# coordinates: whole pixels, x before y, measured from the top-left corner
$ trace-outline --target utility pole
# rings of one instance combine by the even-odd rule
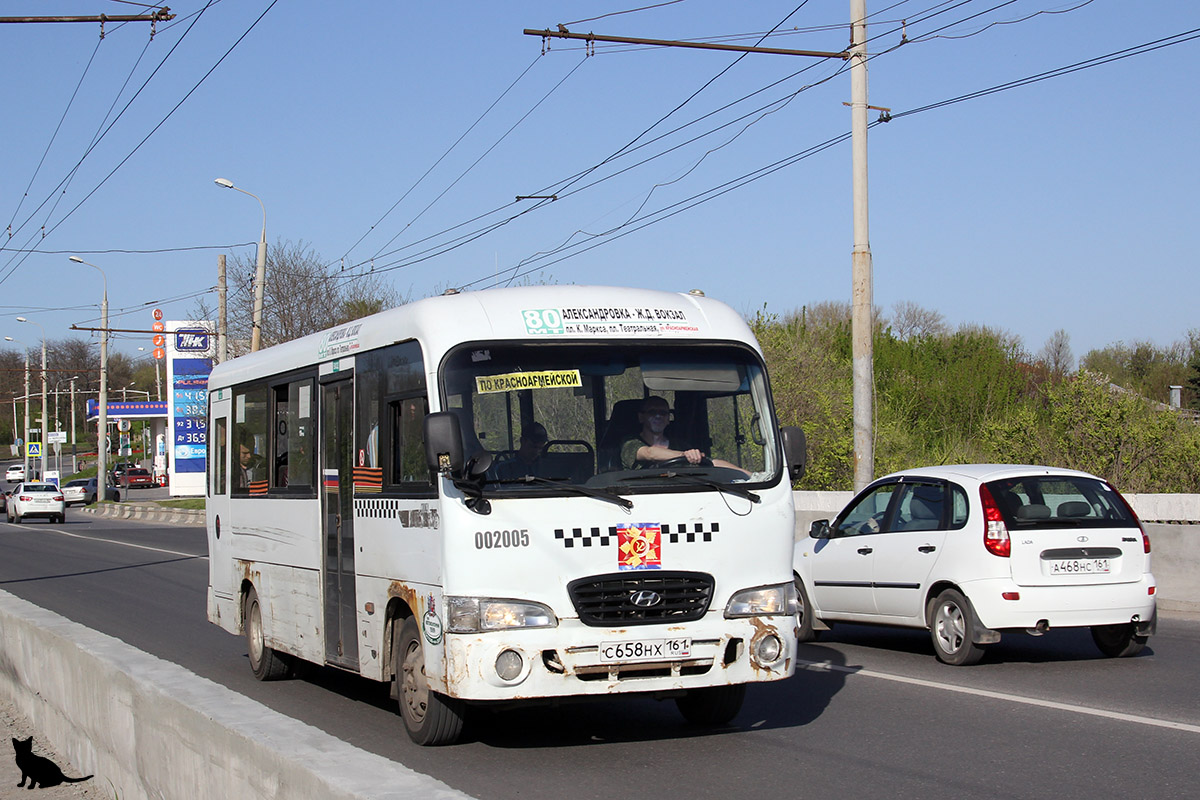
[[[225,254],[219,254],[218,259],[218,332],[217,363],[223,363],[227,358],[227,295],[226,258]]]
[[[869,242],[867,145],[868,123],[868,88],[866,40],[866,0],[850,0],[851,20],[850,70],[851,74],[853,211],[852,293],[853,438],[854,452],[854,488],[856,492],[866,487],[874,478],[873,429],[873,267]]]
[[[588,43],[589,55],[594,42],[633,44],[774,54],[799,55],[849,60],[851,77],[853,212],[852,291],[852,332],[854,488],[859,491],[872,481],[874,476],[873,431],[873,294],[872,261],[869,241],[867,159],[868,99],[866,33],[866,0],[850,0],[851,46],[847,51],[833,52],[808,51],[598,35],[591,33],[572,33],[560,24],[558,31],[525,29],[524,34],[542,37],[543,43],[552,38],[583,40]]]

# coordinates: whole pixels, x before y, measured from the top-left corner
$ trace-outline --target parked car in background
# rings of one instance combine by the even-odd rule
[[[65,498],[58,487],[49,483],[21,483],[12,491],[6,509],[6,516],[9,522],[21,523],[24,519],[37,517],[46,518],[51,522],[65,523]]]
[[[999,641],[1003,632],[1043,633],[1057,627],[1088,627],[1098,648],[1109,657],[1135,656],[1156,629],[1156,582],[1150,570],[1150,541],[1128,502],[1108,482],[1088,473],[1038,466],[1008,465],[959,465],[909,470],[879,479],[858,494],[832,522],[819,519],[794,547],[793,568],[802,607],[798,625],[800,641],[812,640],[832,622],[868,623],[928,629],[937,658],[951,665],[977,663],[985,646]]]
[[[19,483],[25,481],[25,472],[23,464],[15,464],[9,466],[6,471],[6,483]]]
[[[124,462],[119,462],[112,465],[109,473],[111,478],[110,482],[113,486],[120,484],[125,472],[129,469],[135,467],[135,464]]]
[[[154,488],[154,481],[148,470],[144,469],[131,467],[125,470],[120,480],[121,486],[127,490],[135,488]]]
[[[62,492],[67,506],[92,504],[96,502],[98,491],[98,481],[95,477],[72,480],[63,486]],[[106,489],[107,500],[120,502],[120,491],[116,486],[108,485]]]

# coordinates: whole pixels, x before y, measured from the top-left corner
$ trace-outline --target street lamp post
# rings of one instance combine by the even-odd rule
[[[107,279],[104,270],[97,266],[84,261],[76,256],[69,256],[70,261],[90,266],[101,273],[104,286],[101,305],[100,376],[98,432],[97,491],[97,499],[102,501],[107,499],[107,364],[108,314]]]
[[[28,346],[24,343],[10,336],[6,336],[4,340],[21,344],[25,352],[25,364],[24,385],[25,389],[24,422],[24,431],[21,448],[23,455],[23,459],[24,479],[29,480],[28,448],[27,443],[29,428],[29,369]]]
[[[258,196],[234,185],[232,181],[222,178],[217,178],[214,182],[220,186],[237,191],[255,198],[259,202],[262,209],[263,220],[261,236],[258,244],[256,270],[254,305],[252,321],[251,344],[251,352],[259,351],[261,344],[261,335],[267,247],[265,230],[266,222],[265,206]]]
[[[47,368],[45,328],[40,324],[22,316],[15,317],[18,322],[33,324],[39,327],[42,331],[42,377],[41,410],[42,417],[41,428],[41,448],[39,479],[44,479],[46,470],[46,435],[49,423],[48,417]]]
[[[156,400],[161,402],[161,383],[158,359],[151,354],[151,357],[154,363],[156,374]],[[146,348],[139,346],[138,349],[140,352],[144,352]]]
[[[73,391],[73,387],[76,376],[69,378],[61,378],[56,381],[54,393],[55,400],[54,405],[55,416],[54,417],[56,435],[61,429],[59,418],[59,408],[58,399],[60,392],[59,388],[62,383],[69,380],[72,386],[72,415],[73,413],[73,402],[74,398]],[[61,476],[61,445],[57,440],[55,443],[56,461],[57,467]],[[72,472],[76,471],[72,468]]]

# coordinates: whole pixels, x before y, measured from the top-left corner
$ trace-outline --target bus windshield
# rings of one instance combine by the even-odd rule
[[[551,491],[555,485],[583,485],[624,490],[686,488],[698,482],[752,484],[773,481],[780,473],[776,429],[761,361],[751,348],[729,343],[690,345],[607,341],[602,344],[470,344],[450,352],[443,365],[442,384],[447,408],[459,414],[467,457],[489,452],[493,462],[486,476],[488,492]]]

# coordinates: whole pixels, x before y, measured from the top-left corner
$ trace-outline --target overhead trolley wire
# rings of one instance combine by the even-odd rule
[[[45,161],[53,144],[56,139],[85,79],[89,72],[103,40],[98,39],[91,55],[71,95],[38,163],[32,173],[25,191],[15,207],[8,225],[8,239],[12,237],[12,224],[16,218]]]

